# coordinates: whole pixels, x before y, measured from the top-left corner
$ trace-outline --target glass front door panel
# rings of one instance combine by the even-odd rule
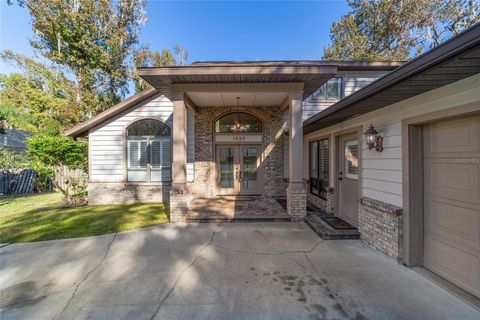
[[[257,189],[257,166],[258,148],[249,148],[247,147],[243,149],[243,164],[242,183],[242,187],[249,189]]]
[[[219,172],[220,178],[220,188],[234,188],[234,149],[230,147],[221,147],[219,150],[219,160],[220,174]]]
[[[358,169],[359,161],[358,157],[359,153],[358,146],[358,141],[356,140],[345,141],[344,150],[345,154],[344,155],[345,159],[344,166],[345,177],[352,179],[358,179]]]

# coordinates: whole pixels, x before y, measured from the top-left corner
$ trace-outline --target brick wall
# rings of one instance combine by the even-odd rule
[[[201,197],[211,197],[215,196],[215,162],[213,136],[213,121],[220,116],[226,113],[239,111],[251,113],[263,121],[263,153],[265,156],[264,163],[264,192],[267,197],[285,196],[285,190],[283,180],[283,141],[282,137],[283,133],[282,124],[283,126],[282,114],[277,107],[202,107],[195,115],[195,178],[194,182],[188,183],[188,189],[193,195]]]
[[[402,209],[398,207],[373,199],[364,197],[359,200],[359,225],[358,229],[361,234],[361,239],[383,253],[388,257],[392,258],[400,262],[402,261],[403,245],[403,234],[402,230],[403,226]]]
[[[124,203],[147,202],[169,202],[169,192],[171,187],[171,183],[153,184],[143,184],[121,183],[102,183],[88,182],[88,204],[115,204]]]

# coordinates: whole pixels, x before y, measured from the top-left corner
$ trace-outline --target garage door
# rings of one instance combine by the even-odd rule
[[[480,116],[445,121],[425,126],[424,131],[424,229],[424,266],[434,272],[476,296],[480,298]]]

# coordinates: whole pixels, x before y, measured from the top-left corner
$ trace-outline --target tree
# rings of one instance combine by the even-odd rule
[[[333,24],[330,31],[332,43],[324,49],[324,58],[330,60],[348,60],[371,61],[407,60],[413,56],[435,46],[480,20],[480,5],[474,0],[405,0],[401,1],[393,0],[349,0],[348,3],[352,11]]]
[[[61,130],[87,118],[85,110],[80,110],[76,98],[76,84],[71,80],[60,70],[52,70],[49,66],[19,54],[7,50],[0,53],[0,60],[16,65],[22,71],[6,75],[0,73],[0,113],[6,120],[9,127],[35,132],[42,132],[52,134],[58,134]]]
[[[120,100],[126,93],[131,66],[131,58],[134,48],[137,43],[141,25],[146,21],[144,6],[145,0],[121,0],[113,2],[108,0],[67,1],[63,0],[25,0],[24,2],[30,13],[35,36],[31,41],[32,46],[40,51],[43,56],[59,65],[68,67],[75,76],[78,92],[77,97],[79,103],[83,104],[94,114],[104,110]]]
[[[174,65],[178,63],[177,62],[173,55],[171,51],[167,49],[163,49],[162,52],[154,51],[150,50],[148,45],[144,45],[139,49],[135,51],[134,55],[134,59],[135,67],[132,73],[132,78],[135,82],[135,92],[137,93],[145,89],[149,86],[143,79],[139,77],[137,69],[141,67],[154,67]]]

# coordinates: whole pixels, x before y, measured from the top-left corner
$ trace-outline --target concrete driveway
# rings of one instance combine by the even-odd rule
[[[212,224],[164,225],[131,232],[88,238],[9,245],[0,249],[1,266],[1,319],[236,319],[479,319],[479,312],[410,269],[403,267],[356,240],[323,241],[303,223],[233,223],[229,224]]]

